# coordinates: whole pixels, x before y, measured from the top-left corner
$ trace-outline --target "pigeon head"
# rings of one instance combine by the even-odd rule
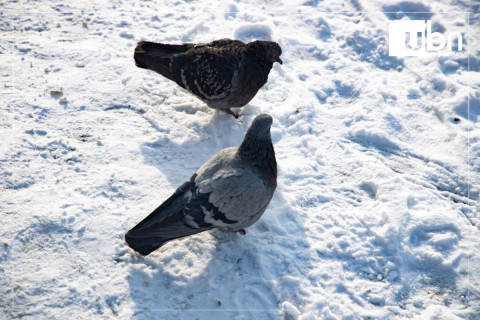
[[[270,130],[273,120],[271,116],[267,114],[260,114],[254,119],[247,132],[247,134],[252,131],[252,134],[265,136],[270,134]]]
[[[272,123],[272,116],[265,114],[261,114],[255,118],[250,126],[240,147],[239,146],[239,151],[242,158],[247,159],[257,159],[262,160],[268,157],[268,153],[269,154],[273,152],[273,147],[271,139],[270,130]]]
[[[253,42],[248,45],[251,47],[251,52],[258,61],[262,62],[267,65],[271,68],[273,63],[277,62],[283,64],[282,60],[280,58],[282,51],[279,45],[275,42],[269,41],[264,41],[258,40]]]
[[[276,186],[277,171],[277,167],[274,149],[271,139],[270,130],[272,123],[272,116],[265,114],[261,114],[254,119],[247,132],[243,141],[238,150],[240,158],[258,168],[264,177],[272,186]]]

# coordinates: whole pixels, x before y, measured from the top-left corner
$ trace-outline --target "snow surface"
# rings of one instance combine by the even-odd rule
[[[1,80],[0,155],[0,319],[450,319],[480,319],[480,218],[479,213],[480,151],[480,3],[463,0],[419,1],[314,0],[136,1],[21,1],[0,2],[0,74]],[[213,231],[172,242],[144,259],[128,248],[123,239],[124,233],[145,217],[219,149],[239,145],[252,119],[262,112],[274,116],[272,134],[279,167],[278,190],[261,220],[241,235]],[[152,72],[135,67],[132,55],[137,41],[204,42],[226,37],[244,40],[271,39],[282,45],[284,65],[274,65],[267,83],[247,106],[238,110],[244,122],[210,108],[172,82]],[[388,29],[389,21],[399,19],[431,19],[434,32],[462,32],[464,52],[429,52],[419,57],[388,57]]]

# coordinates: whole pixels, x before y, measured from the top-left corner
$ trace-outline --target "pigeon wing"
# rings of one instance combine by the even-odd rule
[[[215,40],[207,44],[207,46],[211,47],[220,48],[224,48],[227,46],[231,46],[231,45],[239,47],[245,45],[242,41],[229,39],[230,38],[225,38],[223,39]]]
[[[164,202],[148,216],[139,223],[133,228],[130,231],[136,230],[151,224],[157,221],[161,220],[170,215],[185,207],[188,202],[191,195],[190,189],[192,188],[193,182],[196,176],[195,174],[187,181],[175,191],[175,193]]]
[[[219,227],[229,227],[235,230],[250,226],[262,215],[271,199],[274,189],[268,187],[267,183],[261,178],[257,169],[249,166],[241,165],[237,166],[233,164],[239,161],[234,161],[233,163],[229,163],[211,175],[208,174],[208,167],[205,176],[201,174],[202,167],[199,171],[195,183],[198,188],[198,192],[202,197],[202,203],[197,205],[195,201],[190,202],[187,207],[194,204],[202,210],[191,216],[195,222],[201,221]]]
[[[171,66],[176,82],[181,86],[205,101],[213,101],[223,99],[229,95],[239,71],[239,63],[236,57],[221,50],[214,48],[205,47],[197,51],[191,50],[185,54],[177,55],[173,56]]]

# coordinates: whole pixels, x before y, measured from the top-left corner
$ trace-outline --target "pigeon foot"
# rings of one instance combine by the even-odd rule
[[[240,122],[242,121],[239,119],[239,115],[233,112],[232,110],[228,109],[227,110],[223,110],[227,113],[231,115]]]
[[[240,229],[236,231],[233,232],[239,233],[243,235],[247,234],[246,233],[246,232],[243,228],[241,229]]]
[[[242,235],[245,235],[246,233],[245,229],[234,230],[230,228],[226,227],[228,228],[220,228],[224,231],[227,232],[238,233]]]

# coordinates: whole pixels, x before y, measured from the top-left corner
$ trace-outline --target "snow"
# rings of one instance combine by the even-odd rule
[[[391,0],[317,1],[304,0],[150,1],[76,1],[5,1],[0,4],[1,121],[0,126],[0,213],[0,319],[480,319],[479,187],[480,183],[480,12],[478,2],[444,0],[433,2]],[[278,188],[264,216],[242,236],[215,230],[170,243],[145,258],[133,253],[122,239],[125,233],[165,200],[169,195],[219,149],[239,145],[252,119],[261,112],[273,115],[272,137],[279,167]],[[246,107],[234,110],[241,114],[241,123],[229,115],[211,109],[168,79],[134,66],[133,49],[139,40],[170,42],[204,42],[226,37],[243,40],[268,39],[281,44],[283,65],[274,65],[267,83]],[[433,32],[460,32],[464,39],[462,52],[444,50],[415,57],[388,57],[388,23],[397,19],[431,19]]]

